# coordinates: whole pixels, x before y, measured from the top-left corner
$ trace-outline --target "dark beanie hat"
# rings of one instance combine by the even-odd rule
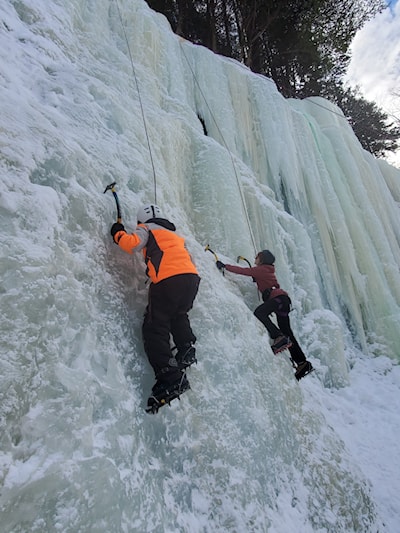
[[[275,261],[275,256],[268,250],[263,250],[258,254],[261,260],[261,263],[264,264],[273,265]]]

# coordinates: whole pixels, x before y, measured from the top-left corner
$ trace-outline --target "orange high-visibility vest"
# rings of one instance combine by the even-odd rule
[[[190,255],[185,246],[185,242],[184,238],[178,235],[173,231],[164,228],[154,223],[155,227],[151,229],[145,224],[138,225],[148,229],[148,240],[142,251],[147,267],[147,274],[153,283],[157,283],[165,279],[176,275],[189,273],[198,274],[197,270],[191,259]],[[130,234],[120,231],[115,236],[115,240],[124,251],[131,254],[134,250],[143,241],[134,233]]]

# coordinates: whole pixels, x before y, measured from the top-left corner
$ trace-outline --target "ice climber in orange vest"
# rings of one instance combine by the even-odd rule
[[[313,370],[311,363],[307,359],[296,339],[291,328],[289,316],[291,308],[291,301],[287,292],[281,289],[276,277],[274,264],[275,258],[271,251],[267,250],[263,250],[256,255],[254,267],[245,268],[235,265],[231,265],[225,264],[220,261],[216,262],[217,268],[221,270],[225,269],[230,272],[252,277],[262,295],[263,303],[255,309],[254,314],[263,324],[266,328],[273,343],[271,347],[273,352],[276,354],[288,348],[289,350],[293,364],[296,368],[295,376],[298,381]],[[278,326],[275,325],[269,317],[273,312],[276,316]]]
[[[117,221],[111,228],[111,234],[115,243],[126,252],[131,254],[135,251],[141,251],[147,266],[147,274],[151,281],[148,297],[148,304],[145,312],[142,330],[144,346],[148,359],[155,373],[156,382],[152,389],[152,393],[148,400],[148,412],[156,412],[160,406],[177,397],[190,388],[185,369],[196,361],[194,345],[196,338],[191,328],[188,313],[192,306],[198,290],[200,279],[197,270],[185,245],[185,240],[175,232],[175,225],[163,217],[158,205],[150,204],[141,207],[137,214],[138,225],[134,233],[127,233],[123,225]],[[170,345],[171,334],[177,351],[174,358]]]

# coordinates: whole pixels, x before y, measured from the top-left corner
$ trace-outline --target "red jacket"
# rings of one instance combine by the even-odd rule
[[[267,289],[272,289],[269,298],[273,298],[282,295],[288,295],[288,293],[282,289],[280,287],[275,274],[275,267],[272,265],[263,264],[252,267],[242,267],[234,265],[230,265],[226,264],[225,266],[226,270],[236,274],[251,276],[256,283],[259,290],[262,294]]]

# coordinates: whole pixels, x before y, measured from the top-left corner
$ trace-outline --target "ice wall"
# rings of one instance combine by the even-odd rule
[[[229,148],[253,173],[252,188],[246,179],[243,184],[251,223],[255,228],[257,247],[270,246],[281,253],[282,263],[289,263],[298,276],[295,285],[301,285],[315,306],[319,306],[318,298],[338,315],[344,317],[356,341],[366,350],[373,337],[380,340],[392,356],[399,357],[397,338],[400,317],[399,250],[400,235],[399,208],[390,185],[398,191],[399,171],[387,165],[378,165],[375,159],[363,150],[340,110],[323,99],[311,98],[304,101],[284,101],[269,81],[257,76],[250,77],[244,68],[226,60],[221,69],[227,74],[226,87],[220,75],[204,67],[207,55],[202,49],[194,48],[194,56],[205,56],[197,61],[196,79],[202,88],[197,103],[211,136]],[[296,236],[294,248],[290,248],[279,234],[279,226],[284,225],[273,212],[260,208],[260,200],[265,194],[260,187],[265,184],[273,193],[273,198],[301,224],[306,233],[302,238]],[[207,88],[217,81],[221,92],[214,91],[208,96],[206,110],[202,101]],[[303,277],[310,274],[309,267],[316,264],[319,272],[311,271],[312,281]],[[217,185],[214,189],[221,198],[225,190]],[[313,285],[318,280],[318,296],[313,295]],[[308,264],[306,272],[297,266],[297,262]],[[295,231],[286,224],[289,234],[294,237]],[[252,202],[253,193],[258,198],[254,209]],[[224,124],[225,131],[221,131],[215,124]],[[242,180],[247,171],[239,169]],[[237,188],[233,176],[230,187]],[[223,165],[232,173],[227,161]]]
[[[359,344],[368,354],[384,352],[396,357],[396,329],[399,324],[399,251],[398,172],[374,159],[363,151],[338,110],[319,98],[303,102],[283,100],[270,80],[254,75],[238,63],[218,57],[173,35],[165,19],[151,11],[141,0],[48,1],[4,1],[1,7],[1,192],[1,367],[1,524],[5,531],[147,531],[234,532],[294,531],[303,523],[303,532],[376,531],[379,520],[367,484],[332,428],[327,426],[317,406],[304,408],[304,389],[295,382],[288,359],[272,357],[265,331],[251,314],[259,299],[250,280],[219,275],[212,255],[203,251],[207,242],[225,259],[234,262],[239,254],[252,260],[257,249],[269,246],[275,253],[280,284],[289,291],[294,303],[293,324],[302,344],[318,370],[317,386],[338,387],[349,383],[348,362]],[[125,225],[134,229],[136,208],[153,197],[185,236],[203,280],[191,319],[198,338],[199,365],[190,373],[192,389],[180,402],[153,419],[143,409],[154,378],[143,352],[140,329],[147,291],[141,257],[128,258],[110,242],[109,227],[116,214],[112,196],[103,195],[104,186],[117,180]]]

